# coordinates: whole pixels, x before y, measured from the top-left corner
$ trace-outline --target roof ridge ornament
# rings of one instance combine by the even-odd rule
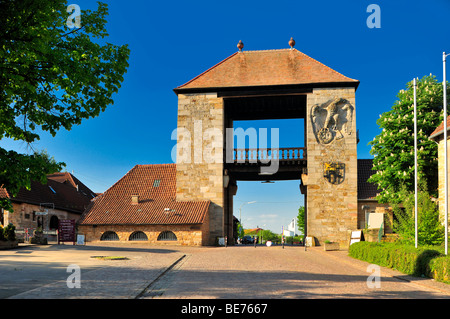
[[[294,49],[295,44],[295,40],[293,38],[292,36],[289,42],[289,44],[291,48],[291,50]]]
[[[237,46],[239,50],[239,52],[242,52],[243,46],[244,48],[244,44],[241,39],[240,41],[239,39],[239,42]]]

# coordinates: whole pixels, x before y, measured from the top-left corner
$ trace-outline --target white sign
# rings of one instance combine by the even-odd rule
[[[362,237],[362,231],[360,230],[356,231],[352,231],[351,235],[350,244],[350,245],[356,242],[360,242]]]
[[[48,211],[44,211],[46,212],[36,212],[35,215],[39,216],[48,215]]]
[[[384,213],[370,213],[369,215],[368,224],[368,228],[371,229],[379,229],[383,223],[384,219]]]
[[[85,236],[83,235],[77,235],[77,245],[85,245]]]

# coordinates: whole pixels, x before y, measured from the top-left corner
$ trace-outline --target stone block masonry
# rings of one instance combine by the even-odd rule
[[[119,241],[129,241],[130,235],[137,231],[141,231],[147,236],[148,240],[144,241],[135,241],[138,243],[163,244],[173,245],[202,246],[204,241],[208,239],[204,235],[208,233],[208,222],[201,225],[100,225],[93,227],[90,225],[79,225],[77,233],[80,234],[85,235],[86,242],[93,242],[100,241],[101,235],[108,231],[116,233],[119,238]],[[158,241],[158,236],[165,231],[172,231],[178,239],[174,241]]]
[[[216,237],[224,236],[224,219],[223,156],[224,116],[224,104],[222,98],[218,98],[216,93],[204,93],[200,94],[178,94],[177,150],[176,197],[178,201],[203,200],[211,200],[208,214],[209,224],[208,234],[203,235],[208,238],[206,245],[214,245]]]
[[[314,236],[322,245],[325,240],[339,243],[343,246],[348,246],[350,232],[357,229],[358,212],[357,205],[357,148],[355,114],[355,88],[340,88],[328,89],[314,89],[312,94],[307,97],[307,160],[308,173],[307,194],[307,232],[309,236]],[[353,106],[345,124],[349,126],[341,139],[334,139],[328,144],[320,143],[316,136],[311,119],[313,106],[321,105],[337,98],[341,98],[346,100]],[[324,163],[341,163],[345,165],[344,180],[339,184],[331,184],[324,176]]]

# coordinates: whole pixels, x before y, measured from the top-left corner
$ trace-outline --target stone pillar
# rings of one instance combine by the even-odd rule
[[[339,243],[344,246],[348,246],[350,232],[358,228],[357,221],[357,140],[355,114],[355,88],[340,88],[328,89],[314,89],[312,94],[307,95],[307,116],[306,120],[307,130],[307,235],[316,237],[321,245],[326,240]],[[335,174],[345,174],[335,180]],[[327,174],[330,178],[323,177]]]
[[[217,97],[217,93],[204,93],[200,94],[178,94],[177,148],[176,161],[177,165],[176,180],[176,197],[178,201],[203,200],[210,200],[211,202],[208,214],[209,228],[208,242],[203,243],[203,245],[213,245],[217,237],[224,237],[224,216],[223,212],[224,202],[223,171],[223,147],[224,125],[224,114],[223,99]]]

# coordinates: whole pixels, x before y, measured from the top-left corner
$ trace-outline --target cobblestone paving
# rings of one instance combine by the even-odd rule
[[[249,246],[227,247],[201,247],[157,246],[115,243],[110,245],[64,246],[35,246],[0,252],[0,279],[2,283],[1,298],[23,299],[38,298],[84,298],[195,299],[250,299],[273,298],[277,299],[340,298],[450,298],[450,286],[429,279],[413,278],[389,269],[381,268],[380,288],[368,288],[368,264],[348,257],[346,251],[324,252],[319,246],[305,251],[303,247],[257,247]],[[66,268],[70,264],[77,264],[81,267],[80,288],[68,288],[66,280],[69,275]],[[127,260],[97,260],[91,256],[124,256]]]

